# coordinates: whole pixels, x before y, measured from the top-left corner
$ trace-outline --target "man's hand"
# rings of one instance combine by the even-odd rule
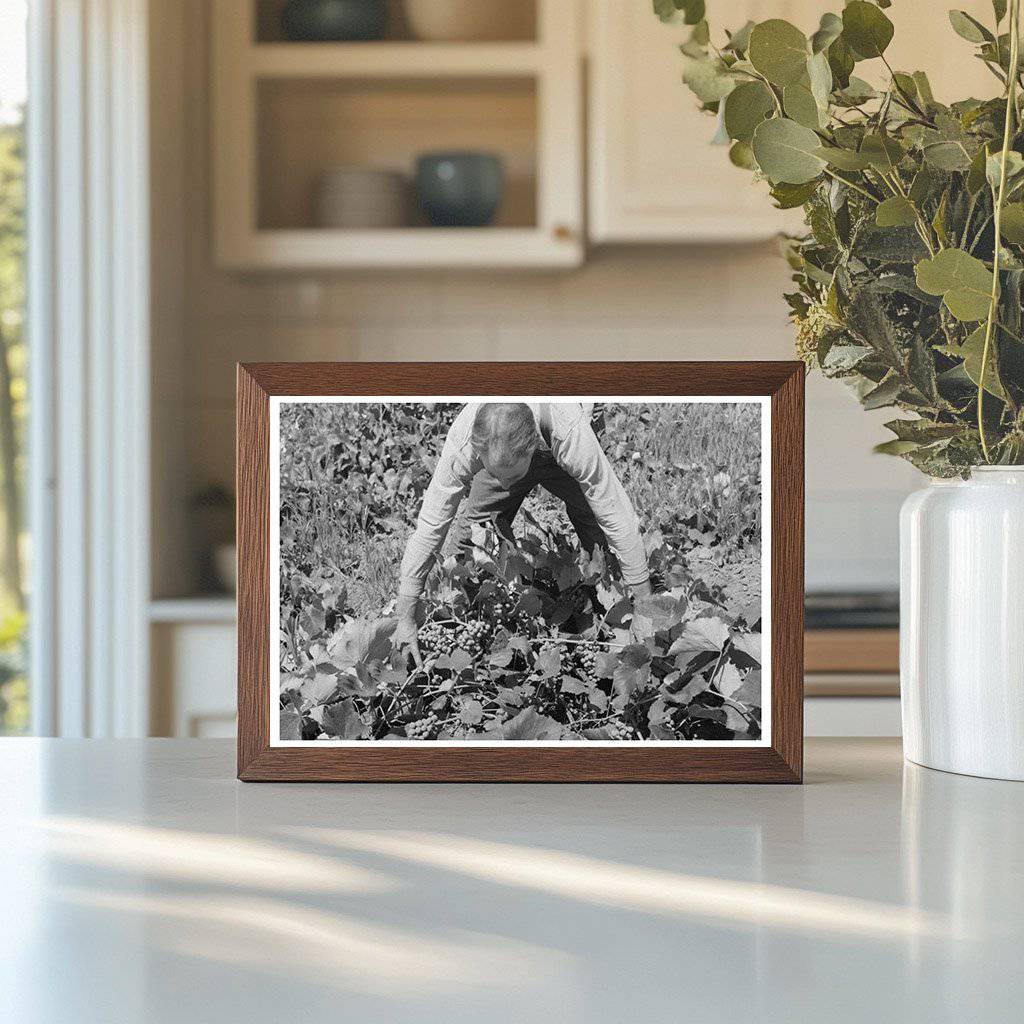
[[[401,649],[411,654],[417,668],[423,668],[423,660],[418,644],[418,624],[417,620],[418,598],[400,596],[396,603],[396,613],[398,621],[392,641]]]
[[[629,590],[634,606],[634,610],[630,630],[635,641],[641,643],[647,638],[654,635],[653,623],[651,619],[636,610],[636,603],[643,598],[651,597],[653,593],[650,581],[646,580],[642,583],[629,586]]]

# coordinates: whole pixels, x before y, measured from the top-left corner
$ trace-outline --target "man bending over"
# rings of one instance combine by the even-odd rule
[[[440,551],[466,490],[470,491],[464,514],[470,525],[492,524],[505,539],[513,540],[512,523],[525,497],[539,484],[562,501],[584,549],[609,548],[617,555],[623,578],[635,598],[651,594],[646,554],[632,504],[592,429],[589,416],[578,403],[481,403],[466,405],[452,424],[424,498],[416,527],[407,544],[401,566],[395,641],[410,650],[418,666],[422,662],[417,642],[417,605],[435,555]]]

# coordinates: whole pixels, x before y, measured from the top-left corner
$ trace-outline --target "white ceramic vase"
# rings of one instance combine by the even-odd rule
[[[908,497],[901,512],[901,619],[900,660],[904,753],[909,760],[928,767],[963,774],[1024,781],[1024,467],[985,467],[975,469],[970,480],[936,481]]]

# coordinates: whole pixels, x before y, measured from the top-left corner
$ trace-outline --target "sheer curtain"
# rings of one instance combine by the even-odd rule
[[[33,682],[33,731],[44,736],[142,736],[148,729],[148,366],[149,310],[147,0],[32,0],[29,23],[29,255],[28,272],[32,410],[30,428],[30,514],[33,525],[30,668]]]

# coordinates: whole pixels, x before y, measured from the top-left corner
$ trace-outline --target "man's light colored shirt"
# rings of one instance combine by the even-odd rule
[[[590,425],[589,407],[575,403],[542,403],[528,403],[538,424],[543,422],[548,429],[550,451],[557,464],[577,481],[620,564],[624,582],[633,585],[645,582],[649,577],[646,555],[632,504]],[[434,556],[441,548],[463,497],[483,463],[472,451],[471,435],[479,403],[470,403],[460,412],[449,431],[431,481],[426,491],[415,531],[408,541],[401,567],[399,595],[416,598],[421,594]]]

